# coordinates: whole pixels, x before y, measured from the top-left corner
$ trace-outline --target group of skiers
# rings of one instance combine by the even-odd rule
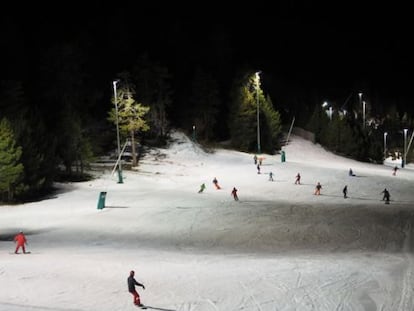
[[[231,196],[233,197],[235,201],[236,201],[240,200],[238,198],[237,191],[239,191],[234,186],[231,192]],[[215,176],[212,182],[217,190],[220,190],[221,188],[216,177]],[[206,188],[205,183],[202,183],[198,192],[199,193],[203,193]]]
[[[127,280],[128,290],[133,296],[133,302],[135,305],[144,309],[148,308],[141,303],[140,297],[138,293],[135,288],[135,286],[141,286],[145,291],[145,286],[135,280],[135,273],[132,269]],[[21,248],[24,254],[31,253],[26,251],[27,239],[22,230],[14,238],[15,244],[16,242],[15,254],[19,254],[19,249]],[[389,204],[390,198],[390,194],[386,187],[382,192],[383,196],[382,200],[387,204]],[[322,186],[320,182],[316,183],[314,195],[320,195],[321,193]],[[239,200],[236,187],[233,187],[231,194],[235,201]],[[257,166],[258,174],[260,174],[260,166],[263,158],[260,159],[260,163],[258,163],[258,159],[256,155],[254,157],[254,162]],[[220,190],[221,188],[216,177],[215,176],[212,182],[217,190]],[[301,176],[299,172],[295,177],[295,185],[300,184]],[[343,193],[343,197],[347,199],[348,189],[346,184],[342,191]],[[198,193],[202,193],[206,188],[205,183],[202,183],[198,192]],[[273,174],[271,171],[269,174],[269,181],[273,181]],[[351,168],[349,171],[349,176],[355,176]],[[393,171],[393,175],[395,175],[398,168],[394,167]]]
[[[135,273],[134,271],[130,271],[130,275],[127,280],[128,286],[128,290],[133,296],[133,303],[137,306],[146,309],[146,308],[142,303],[141,305],[140,297],[135,288],[135,286],[141,286],[145,291],[145,286],[142,284],[136,281],[134,277]],[[388,205],[390,200],[390,195],[389,191],[385,188],[381,193],[383,194],[383,200]],[[23,247],[22,248],[25,253],[24,243],[26,242],[26,239],[21,237],[19,238],[15,238],[16,241],[19,241],[16,250],[16,254],[19,247]],[[322,187],[321,182],[316,183],[314,195],[320,195]],[[237,189],[234,186],[231,193],[235,201],[238,201]],[[348,198],[348,189],[346,184],[342,190],[344,198]],[[219,185],[216,177],[214,177],[213,181],[212,181],[217,190],[222,189]],[[295,184],[300,184],[301,175],[298,172],[295,178]],[[202,193],[206,187],[204,183],[200,187],[199,193]],[[261,168],[257,162],[257,157],[255,154],[255,164],[257,164],[259,174]],[[271,171],[269,174],[269,180],[273,180],[273,174]],[[349,171],[349,176],[355,176],[351,168]],[[395,176],[396,169],[393,174]],[[21,232],[22,236],[24,234]]]
[[[254,163],[257,168],[257,173],[260,174],[260,166],[262,163],[263,158],[258,158],[257,155],[254,155]],[[385,189],[380,193],[384,193],[383,201],[389,204],[390,198],[389,190]],[[314,195],[321,195],[322,184],[318,181],[315,187]],[[232,188],[231,195],[235,201],[239,201],[236,187]],[[299,171],[295,177],[294,185],[301,185],[301,176]],[[345,185],[342,191],[344,199],[348,198],[348,185]],[[215,176],[212,182],[217,190],[221,189],[221,188],[216,177]],[[205,183],[202,183],[198,192],[199,193],[203,193],[206,188]],[[356,176],[351,167],[348,172],[348,176]],[[273,177],[274,173],[271,171],[269,173],[269,181],[274,181]],[[396,166],[393,170],[393,174],[394,176],[398,168]]]
[[[254,164],[256,165],[257,169],[257,173],[260,174],[260,166],[262,163],[262,159],[264,158],[258,158],[257,155],[254,155]],[[390,195],[389,191],[385,188],[381,193],[385,194],[384,195],[382,200],[387,204],[389,204],[390,199]],[[322,186],[320,182],[317,182],[316,186],[315,187],[314,195],[320,195],[321,193]],[[348,185],[345,185],[342,191],[344,199],[348,198]],[[297,173],[294,184],[296,185],[300,184],[301,177],[300,173]],[[356,176],[351,167],[348,172],[349,177],[350,176]],[[269,181],[273,181],[273,173],[271,170],[269,173]],[[393,169],[393,175],[395,176],[398,169],[397,165]]]

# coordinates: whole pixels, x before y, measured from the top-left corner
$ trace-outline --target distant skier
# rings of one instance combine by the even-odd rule
[[[237,201],[239,200],[238,197],[237,192],[238,190],[234,187],[231,193],[231,194],[236,202]]]
[[[269,181],[273,181],[273,174],[271,171],[269,174]]]
[[[254,163],[256,166],[258,158],[257,155],[254,155],[253,160],[254,158]]]
[[[14,242],[15,240],[16,244],[15,254],[18,254],[19,249],[22,248],[24,254],[26,254],[27,253],[25,247],[26,243],[27,245],[27,240],[22,230],[14,237]]]
[[[295,183],[296,184],[300,184],[300,181],[301,177],[300,173],[298,173],[295,178],[296,178]]]
[[[260,174],[260,166],[261,165],[257,164],[257,174]]]
[[[383,193],[383,199],[381,200],[385,201],[386,204],[389,204],[390,200],[390,195],[389,191],[385,188],[381,193]]]
[[[351,167],[349,170],[349,176],[355,176],[355,173],[354,175],[353,171]]]
[[[260,157],[258,158],[259,162],[260,167],[262,164],[262,162],[264,158],[262,157]]]
[[[133,270],[131,272],[130,270],[130,275],[127,280],[128,286],[128,290],[133,296],[133,302],[136,306],[143,307],[142,303],[141,305],[140,297],[138,293],[135,288],[135,286],[139,286],[143,288],[145,291],[145,286],[142,284],[136,281],[134,277],[135,273]]]
[[[393,169],[393,171],[392,175],[395,176],[396,176],[396,175],[398,168],[396,165]]]
[[[348,190],[347,189],[347,185],[345,185],[345,187],[343,189],[343,194],[344,198],[347,198],[347,194]]]
[[[215,186],[217,190],[221,189],[221,188],[218,183],[218,179],[217,181],[216,177],[214,177],[213,182],[213,183]]]
[[[205,189],[206,187],[204,183],[202,183],[200,187],[200,191],[199,189],[198,193],[202,193]]]
[[[315,190],[314,194],[316,195],[320,195],[320,190],[321,192],[322,187],[320,183],[321,182],[318,182],[315,188]]]

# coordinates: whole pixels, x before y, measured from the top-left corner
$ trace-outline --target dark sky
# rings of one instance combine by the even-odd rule
[[[1,12],[3,32],[8,32],[8,27],[17,28],[25,54],[37,48],[81,37],[94,45],[94,52],[102,53],[110,70],[117,70],[117,64],[125,63],[137,53],[145,51],[174,69],[200,64],[218,71],[221,66],[220,62],[237,66],[245,63],[297,86],[325,88],[333,90],[342,89],[344,94],[353,88],[369,85],[394,93],[411,93],[413,65],[412,30],[410,10],[390,3],[361,6],[348,1],[327,3],[290,1],[271,2],[251,1],[232,4],[222,2],[198,2],[191,5],[180,4],[176,1],[162,2],[123,1],[119,2],[90,1],[87,5],[74,2],[62,2],[51,4],[12,4]]]

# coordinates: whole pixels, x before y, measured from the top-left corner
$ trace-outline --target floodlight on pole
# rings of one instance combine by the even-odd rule
[[[387,153],[387,134],[389,133],[385,132],[384,133],[384,161],[387,157],[386,155]]]
[[[113,81],[114,98],[115,110],[116,127],[117,133],[117,139],[118,159],[118,183],[123,183],[122,172],[122,168],[121,161],[122,163],[121,156],[120,142],[119,127],[118,109],[117,98],[117,84],[119,81],[120,80],[117,80]]]
[[[260,138],[260,126],[259,101],[259,94],[260,82],[260,78],[259,73],[260,75],[261,71],[259,71],[255,73],[256,89],[257,107],[257,149],[258,153],[261,153]]]

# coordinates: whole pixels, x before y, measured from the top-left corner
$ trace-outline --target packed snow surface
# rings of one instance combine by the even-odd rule
[[[126,284],[130,270],[134,270],[137,281],[143,283],[147,289],[137,288],[143,302],[151,310],[175,311],[304,310],[329,311],[337,310],[392,311],[414,310],[414,269],[412,233],[414,186],[414,168],[410,165],[398,170],[396,176],[391,175],[394,163],[388,161],[383,165],[368,164],[337,156],[310,142],[296,136],[284,148],[287,161],[282,163],[280,155],[261,154],[263,161],[259,175],[251,154],[222,149],[205,151],[179,132],[173,132],[171,145],[164,149],[151,149],[141,161],[137,169],[123,172],[123,183],[108,169],[89,182],[56,185],[58,190],[54,195],[39,201],[25,204],[0,206],[0,310],[112,311],[136,310]],[[26,233],[30,255],[14,254],[13,236],[21,230]],[[390,191],[392,201],[386,205],[382,200],[384,187]],[[105,208],[97,209],[100,192],[106,192]],[[317,181],[322,184],[321,196],[313,195]],[[235,201],[230,194],[234,186],[238,189],[239,201]],[[300,185],[294,185],[297,172],[302,176]],[[221,190],[215,189],[212,181],[216,176]],[[341,190],[348,185],[348,198],[344,198]],[[204,192],[198,193],[201,183],[206,185]],[[356,176],[347,175],[351,167]],[[273,173],[273,181],[269,181],[269,172]]]

